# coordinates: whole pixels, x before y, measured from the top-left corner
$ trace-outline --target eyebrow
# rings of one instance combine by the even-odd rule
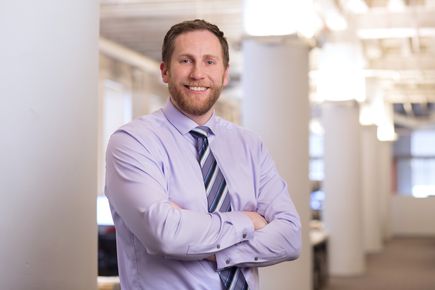
[[[222,59],[222,58],[216,55],[208,54],[207,54],[202,57],[204,58],[209,58],[220,59],[218,60]],[[184,57],[195,58],[194,55],[186,53],[182,54],[181,54],[176,57]]]

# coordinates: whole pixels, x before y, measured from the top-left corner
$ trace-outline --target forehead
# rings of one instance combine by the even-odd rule
[[[222,57],[223,51],[219,39],[214,34],[207,30],[197,30],[180,34],[176,38],[174,44],[174,55],[186,54],[199,55],[213,55],[218,57]]]

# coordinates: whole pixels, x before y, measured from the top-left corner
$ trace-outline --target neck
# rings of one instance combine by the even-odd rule
[[[201,126],[207,123],[211,117],[212,115],[212,111],[210,111],[205,114],[200,116],[191,115],[183,112],[185,115],[196,123]]]
[[[192,120],[197,124],[200,126],[204,125],[205,124],[209,121],[213,114],[213,109],[212,107],[209,111],[202,115],[194,115],[187,113],[184,111],[170,98],[171,103],[176,107],[178,111],[179,111],[187,117]]]

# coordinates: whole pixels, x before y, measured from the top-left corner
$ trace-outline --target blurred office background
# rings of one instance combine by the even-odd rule
[[[435,130],[435,0],[301,0],[297,1],[211,0],[140,0],[62,1],[46,0],[41,2],[11,1],[0,5],[0,31],[3,38],[0,56],[1,126],[0,154],[1,206],[0,289],[117,289],[115,233],[104,194],[104,154],[109,136],[119,126],[139,116],[158,110],[166,101],[168,94],[159,72],[161,45],[165,33],[175,23],[188,19],[201,18],[216,24],[226,33],[230,46],[231,80],[217,104],[217,114],[259,133],[271,152],[301,215],[304,229],[302,254],[298,261],[261,269],[261,289],[329,289],[435,289]]]

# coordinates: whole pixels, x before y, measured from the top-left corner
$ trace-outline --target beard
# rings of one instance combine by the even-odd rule
[[[176,85],[172,83],[168,83],[168,89],[170,94],[176,106],[183,112],[190,115],[197,116],[201,116],[209,112],[217,101],[221,93],[223,86],[216,87],[214,86],[208,88],[208,96],[189,96]]]

